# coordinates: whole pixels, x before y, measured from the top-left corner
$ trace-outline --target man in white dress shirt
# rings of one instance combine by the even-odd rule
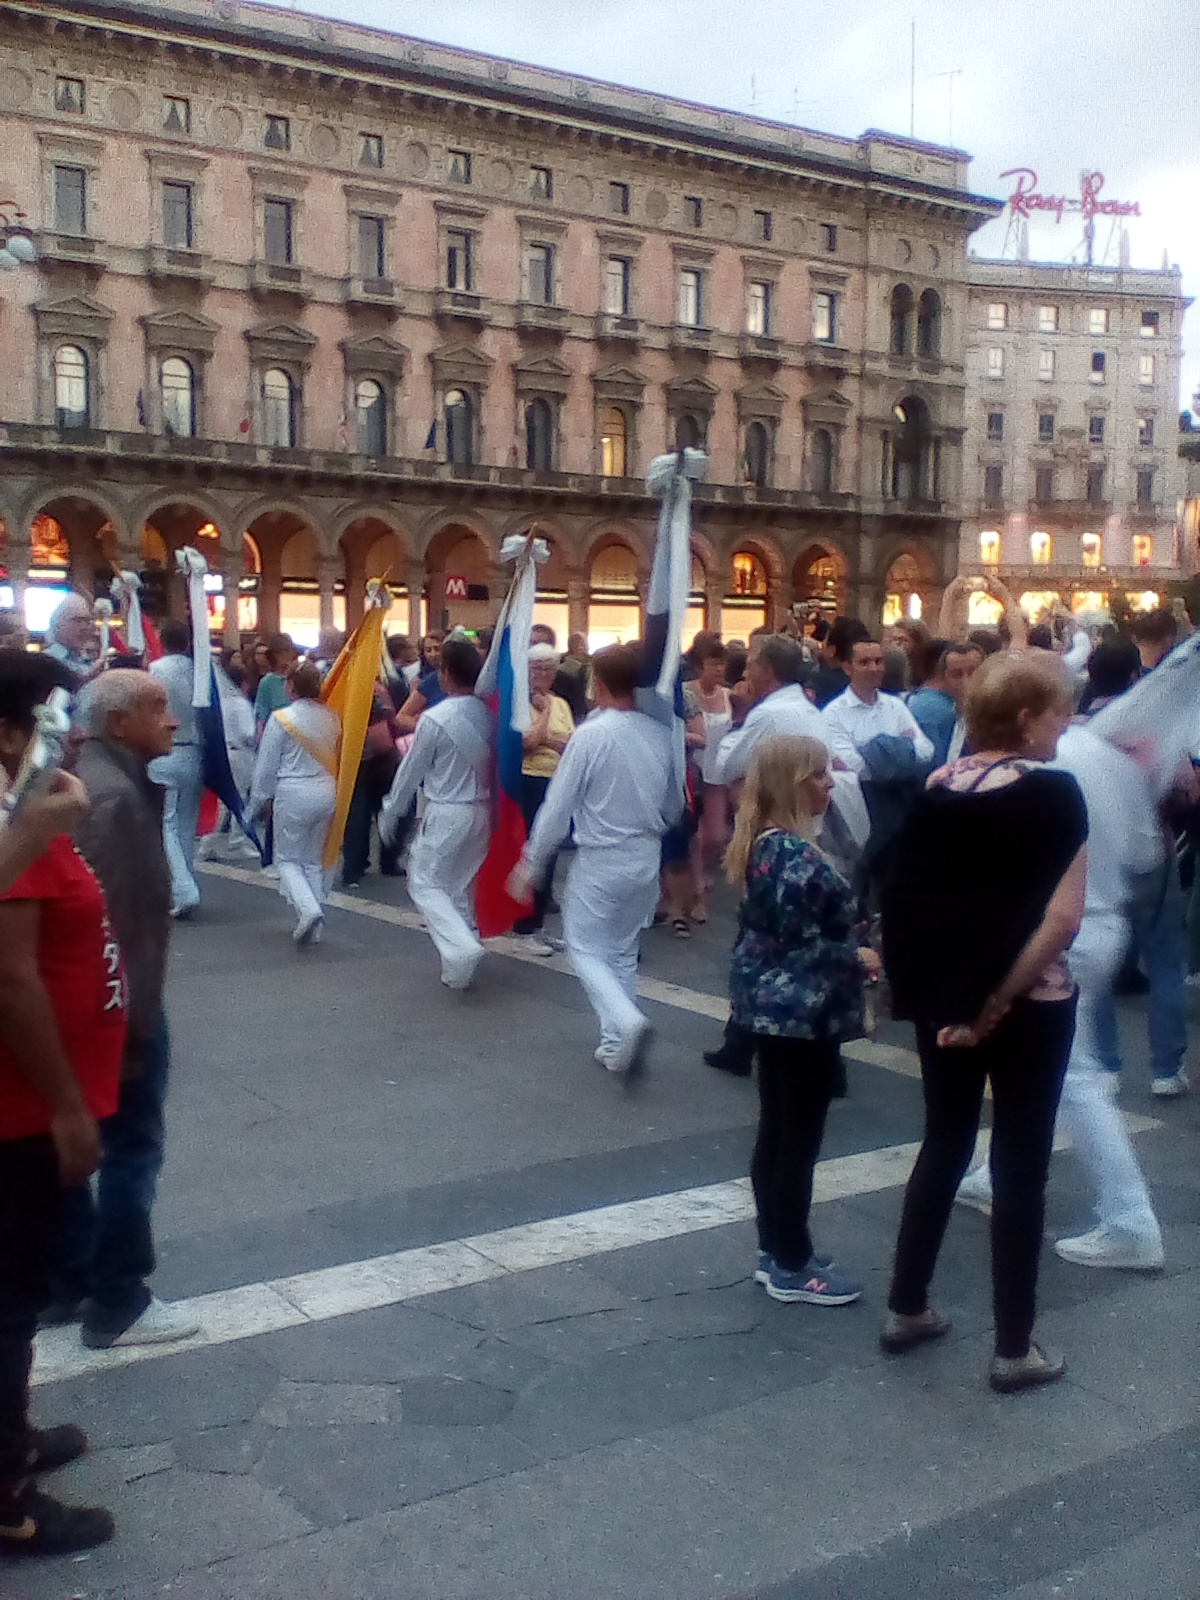
[[[905,703],[898,696],[881,693],[884,670],[884,656],[881,644],[869,639],[853,644],[849,664],[850,686],[827,705],[821,714],[827,729],[826,742],[851,771],[861,775],[867,770],[862,751],[873,739],[881,735],[912,739],[918,761],[929,762],[935,753],[933,743],[922,730]]]
[[[650,1033],[649,1022],[634,1003],[639,934],[652,919],[659,894],[660,840],[672,817],[672,735],[666,727],[634,707],[639,665],[635,648],[612,645],[593,658],[596,709],[575,731],[551,780],[521,860],[510,879],[509,890],[518,900],[539,877],[574,825],[577,848],[570,865],[562,899],[566,952],[601,1023],[601,1041],[595,1058],[611,1072],[631,1078],[642,1064]]]
[[[765,738],[789,735],[813,737],[830,748],[830,731],[802,685],[808,667],[799,644],[783,635],[763,635],[753,641],[745,676],[754,700],[741,726],[727,733],[721,740],[716,757],[714,782],[729,785],[745,777],[754,748]]]
[[[474,692],[481,664],[478,652],[467,639],[450,639],[442,646],[438,676],[446,698],[420,712],[412,745],[397,772],[378,819],[381,842],[391,845],[420,785],[424,783],[425,811],[409,854],[407,884],[410,897],[423,916],[442,963],[442,983],[454,990],[468,989],[484,950],[477,934],[471,896],[477,875],[486,855],[490,833],[491,713]]]

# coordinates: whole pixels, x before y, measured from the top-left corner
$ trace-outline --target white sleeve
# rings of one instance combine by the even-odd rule
[[[752,709],[741,728],[730,731],[723,736],[715,753],[715,775],[713,782],[719,785],[727,785],[745,777],[753,750],[766,731],[766,723],[760,718],[755,718]]]
[[[591,741],[584,735],[585,723],[570,739],[549,785],[523,852],[523,862],[536,877],[544,868],[546,863],[567,837],[573,816],[581,799],[588,773]]]
[[[1085,630],[1077,630],[1074,635],[1070,648],[1064,653],[1063,660],[1065,667],[1073,674],[1081,674],[1085,671],[1092,652],[1091,638]]]
[[[274,797],[279,773],[279,767],[287,734],[277,715],[272,715],[265,726],[262,739],[258,747],[252,779],[249,812],[251,816],[257,815],[266,803]]]
[[[819,713],[824,731],[823,735],[831,756],[848,771],[860,776],[865,770],[865,763],[855,744],[832,711],[832,703]]]
[[[438,723],[422,716],[418,721],[413,742],[398,769],[380,812],[379,829],[389,837],[393,837],[400,818],[406,814],[418,788],[431,770],[439,733]]]

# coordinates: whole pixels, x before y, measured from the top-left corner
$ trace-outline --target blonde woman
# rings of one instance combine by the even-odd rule
[[[814,1175],[829,1104],[844,1086],[840,1041],[863,1033],[863,969],[876,963],[873,952],[856,949],[854,894],[815,843],[833,786],[826,747],[812,737],[786,736],[765,740],[756,747],[747,773],[725,865],[730,883],[744,888],[730,979],[732,1021],[754,1037],[759,1063],[760,1118],[751,1171],[759,1238],[758,1280],[776,1301],[838,1306],[858,1300],[862,1289],[814,1253],[808,1226]]]

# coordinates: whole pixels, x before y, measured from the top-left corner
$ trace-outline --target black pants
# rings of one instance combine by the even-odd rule
[[[991,1165],[993,1192],[991,1235],[995,1350],[999,1357],[1018,1358],[1027,1354],[1036,1311],[1036,1290],[1044,1221],[1045,1190],[1057,1110],[1074,1029],[1075,1001],[1018,1001],[990,1037],[973,1049],[939,1050],[934,1025],[917,1024],[925,1107],[925,1137],[905,1194],[889,1302],[891,1311],[911,1316],[922,1313],[957,1189],[971,1161],[981,1113],[985,1083],[990,1080],[993,1098]]]
[[[533,910],[531,914],[516,921],[513,930],[517,935],[541,932],[550,898],[557,858],[557,852],[549,861],[540,881],[533,888]],[[532,831],[534,820],[544,800],[550,782],[550,778],[522,774],[520,804],[528,838]]]
[[[49,1300],[49,1273],[57,1243],[62,1197],[57,1158],[49,1136],[0,1141],[0,1500],[12,1495],[24,1479],[29,1458],[28,1419],[29,1380],[38,1315]]]
[[[814,1170],[820,1151],[829,1103],[838,1091],[843,1072],[838,1042],[750,1035],[758,1051],[760,1116],[750,1176],[756,1204],[759,1245],[784,1271],[800,1271],[814,1254],[808,1224],[812,1196]]]
[[[359,882],[369,869],[372,824],[379,812],[389,790],[396,768],[395,761],[369,759],[360,766],[352,796],[343,839],[343,877],[345,882]],[[408,829],[403,820],[394,844],[391,848],[380,844],[380,872],[384,875],[394,875]]]

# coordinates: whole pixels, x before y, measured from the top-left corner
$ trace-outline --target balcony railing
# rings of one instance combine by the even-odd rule
[[[274,263],[258,260],[252,263],[250,270],[250,290],[257,296],[284,295],[296,300],[308,300],[311,295],[311,286],[306,269],[291,263]]]
[[[147,274],[153,281],[184,281],[203,286],[210,284],[214,276],[211,259],[200,252],[187,248],[152,245],[147,250]]]
[[[714,332],[709,328],[677,323],[671,326],[669,333],[669,344],[673,351],[693,351],[707,354],[713,345]]]
[[[1053,498],[1040,499],[1035,496],[1028,501],[1028,512],[1050,517],[1096,519],[1105,517],[1112,513],[1113,503],[1107,500]]]
[[[474,323],[481,326],[492,320],[481,296],[472,292],[443,288],[435,292],[435,316]]]
[[[776,364],[782,359],[782,340],[765,335],[742,333],[739,342],[739,356],[744,361],[758,361]]]
[[[528,331],[537,331],[559,333],[564,331],[569,315],[565,307],[547,303],[528,301],[519,301],[516,308],[516,321],[518,328]]]
[[[641,322],[638,318],[628,315],[602,312],[597,314],[595,321],[595,336],[599,341],[635,344],[639,342],[642,336]]]
[[[39,264],[49,265],[66,264],[74,265],[85,264],[102,271],[107,266],[107,247],[103,240],[90,236],[56,232],[48,232],[40,235],[37,244]]]
[[[395,281],[389,278],[352,276],[346,279],[343,286],[344,300],[349,305],[366,305],[395,310],[400,309],[400,299]]]

